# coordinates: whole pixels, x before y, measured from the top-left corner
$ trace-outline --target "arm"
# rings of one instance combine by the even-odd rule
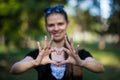
[[[18,74],[22,73],[35,66],[35,60],[31,57],[28,56],[26,57],[20,61],[15,63],[12,67],[10,71],[12,74]]]
[[[41,43],[37,42],[38,50],[38,54],[34,54],[37,52],[32,52],[33,55],[37,55],[37,56],[34,60],[33,57],[28,55],[29,56],[27,56],[23,59],[20,61],[15,63],[12,67],[10,71],[11,73],[15,74],[19,74],[24,72],[36,66],[44,65],[50,63],[57,65],[57,62],[56,61],[52,61],[49,57],[49,54],[53,51],[55,50],[51,50],[50,47],[52,43],[53,38],[52,37],[49,43],[46,36],[45,35],[44,44],[44,48],[42,49],[40,44]]]
[[[92,57],[88,57],[86,58],[83,60],[82,61],[79,57],[79,60],[77,60],[79,66],[87,69],[94,72],[104,72],[104,68],[102,64],[101,64],[93,58]]]
[[[104,68],[102,64],[101,64],[89,55],[87,55],[85,59],[81,59],[79,55],[78,48],[79,50],[79,46],[78,44],[76,48],[73,47],[73,41],[71,38],[70,43],[70,45],[67,40],[66,38],[65,41],[65,42],[67,46],[67,48],[64,48],[64,51],[68,54],[69,54],[70,57],[66,60],[61,63],[61,64],[66,63],[70,63],[75,64],[81,67],[83,67],[91,71],[96,72],[103,72],[104,70]],[[83,52],[82,54],[84,54]]]

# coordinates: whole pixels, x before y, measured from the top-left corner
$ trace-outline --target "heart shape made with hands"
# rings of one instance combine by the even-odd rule
[[[57,66],[63,65],[63,64],[66,64],[66,63],[72,63],[73,64],[77,63],[75,62],[75,59],[68,54],[67,53],[65,53],[65,51],[63,50],[63,48],[55,48],[55,53],[53,53],[56,56],[54,57],[55,59],[51,59],[51,60],[55,60],[58,63],[56,64]],[[65,57],[63,57],[66,54],[69,56],[66,59],[64,59]],[[61,59],[62,58],[62,60]],[[55,60],[56,59],[56,60]]]
[[[64,52],[62,48],[54,48],[55,51],[51,53],[50,58],[51,56],[51,60],[53,60],[57,62],[60,62],[64,60]]]
[[[52,36],[50,42],[48,42],[47,36],[45,36],[44,41],[44,45],[43,50],[40,44],[40,42],[37,42],[38,47],[40,55],[40,57],[39,55],[36,59],[37,62],[36,63],[37,65],[42,64],[49,64],[50,63],[51,64],[60,65],[68,63],[75,64],[76,63],[75,58],[76,60],[75,56],[74,58],[75,54],[72,54],[75,52],[71,50],[73,50],[73,44],[72,46],[73,43],[71,38],[70,42],[71,42],[69,45],[69,41],[68,43],[66,36],[65,39],[65,43],[67,47],[66,49],[64,46],[63,50],[61,47],[61,49],[57,49],[56,47],[56,49],[52,49],[50,48],[52,44],[53,38]],[[65,59],[65,55],[68,55],[67,59]],[[58,60],[60,59],[59,56],[63,59],[62,60]],[[54,54],[55,51],[56,54]],[[53,57],[54,55],[54,58],[51,57]],[[57,57],[56,55],[57,53]],[[39,61],[40,59],[40,63]],[[51,53],[51,56],[50,55]],[[54,60],[55,59],[57,60]]]
[[[63,49],[61,48],[57,49],[56,50],[56,54],[58,55],[62,55],[60,54],[64,53]]]

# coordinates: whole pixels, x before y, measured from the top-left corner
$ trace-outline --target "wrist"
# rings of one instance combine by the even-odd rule
[[[82,60],[81,60],[78,65],[81,67],[84,67],[86,63],[86,61]]]
[[[37,66],[38,65],[36,60],[34,60],[31,62],[33,67]]]

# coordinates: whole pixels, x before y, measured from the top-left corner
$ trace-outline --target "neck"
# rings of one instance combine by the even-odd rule
[[[55,42],[55,40],[52,44],[52,47],[60,48],[64,46],[64,39],[58,42]]]
[[[52,44],[52,48],[57,48],[58,51],[57,52],[53,52],[51,55],[51,59],[55,61],[61,62],[62,61],[65,59],[64,56],[64,52],[61,52],[61,50],[58,50],[64,46],[64,39],[58,42],[55,42],[55,40]],[[59,53],[60,51],[60,55]]]

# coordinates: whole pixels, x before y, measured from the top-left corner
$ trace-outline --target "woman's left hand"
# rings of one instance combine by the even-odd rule
[[[79,45],[77,45],[75,49],[73,46],[73,39],[71,37],[70,42],[70,44],[68,41],[65,35],[65,43],[67,48],[65,48],[64,46],[63,51],[68,54],[68,58],[65,60],[59,63],[59,65],[60,65],[64,64],[69,63],[73,64],[78,65],[81,63],[82,63],[82,61],[79,56],[78,53]]]
[[[97,61],[91,57],[87,57],[86,59],[82,60],[81,59],[78,54],[79,45],[77,45],[75,49],[73,46],[73,40],[71,37],[70,42],[70,44],[68,41],[66,37],[65,38],[65,43],[67,48],[63,48],[63,51],[68,54],[68,58],[65,60],[59,63],[59,65],[60,65],[64,64],[69,63],[80,66],[81,67],[83,67],[94,72],[104,72],[104,68],[102,64],[101,64]]]

